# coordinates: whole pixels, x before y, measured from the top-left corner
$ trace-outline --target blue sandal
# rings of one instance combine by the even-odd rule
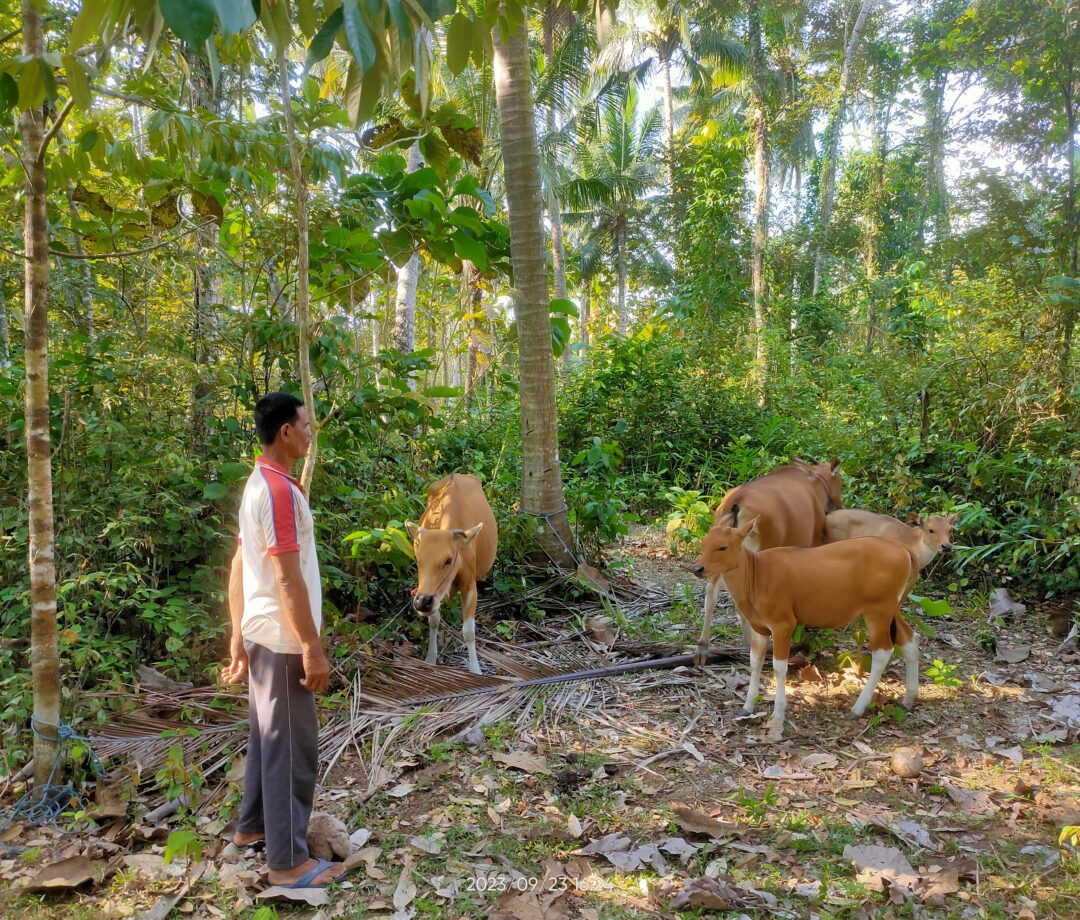
[[[283,885],[278,887],[289,889],[320,888],[325,888],[329,884],[340,880],[341,876],[332,879],[328,882],[320,884],[312,884],[313,880],[319,875],[327,869],[333,866],[333,862],[319,858],[315,866],[295,882],[291,884]]]

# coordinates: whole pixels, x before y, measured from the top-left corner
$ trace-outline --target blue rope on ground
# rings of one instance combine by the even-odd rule
[[[83,799],[72,785],[54,783],[62,764],[65,747],[70,743],[79,742],[85,744],[90,757],[91,768],[96,776],[104,772],[104,766],[90,745],[89,739],[79,734],[68,724],[53,725],[39,722],[32,717],[31,726],[35,735],[58,743],[57,752],[47,781],[40,787],[33,788],[11,807],[0,812],[0,833],[17,822],[27,823],[34,826],[55,825],[58,817],[66,810],[83,810]],[[7,851],[13,849],[2,844]],[[42,728],[51,731],[43,733]]]

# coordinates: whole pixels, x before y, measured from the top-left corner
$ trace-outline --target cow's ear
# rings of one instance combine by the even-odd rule
[[[806,476],[811,477],[814,475],[810,464],[799,458],[792,458],[792,462],[791,465],[802,471]]]
[[[467,530],[453,530],[454,539],[459,542],[464,546],[469,544],[483,528],[483,523],[480,523]]]
[[[406,521],[404,526],[411,539],[416,540],[419,534],[420,529],[414,522]]]
[[[739,528],[739,532],[742,537],[745,538],[755,531],[760,517],[756,516]]]
[[[922,523],[918,515],[914,512],[909,512],[907,516],[907,523],[911,525],[918,525]]]
[[[831,472],[835,473],[841,467],[842,463],[839,458],[833,457],[830,463]]]
[[[950,526],[954,526],[960,518],[960,513],[954,513],[949,515],[947,519],[949,522]]]

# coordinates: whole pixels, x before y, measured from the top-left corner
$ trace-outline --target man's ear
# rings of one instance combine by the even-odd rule
[[[473,527],[466,530],[457,529],[453,531],[453,535],[456,541],[463,546],[468,545],[477,535],[483,529],[483,523],[479,523]]]
[[[411,539],[416,540],[420,532],[420,529],[415,523],[410,521],[406,521],[404,526]]]

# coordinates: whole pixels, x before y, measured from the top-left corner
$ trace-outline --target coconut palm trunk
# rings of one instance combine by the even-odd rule
[[[28,477],[31,658],[33,699],[35,783],[40,786],[47,782],[58,752],[60,713],[60,694],[56,608],[56,584],[49,405],[48,312],[47,294],[49,277],[45,155],[43,145],[45,114],[41,105],[23,111],[20,119],[24,183],[25,369],[25,418]],[[45,53],[41,11],[36,0],[22,0],[23,53],[31,60],[40,58]]]
[[[540,546],[557,564],[569,566],[576,562],[563,493],[558,448],[554,371],[542,220],[542,198],[532,96],[527,29],[522,24],[513,34],[504,34],[501,25],[494,32],[494,72],[515,284],[514,299],[518,328],[522,447],[522,512],[537,519]]]
[[[756,0],[748,0],[749,38],[752,74],[751,97],[751,123],[754,147],[754,169],[756,189],[754,211],[754,226],[752,242],[752,291],[755,352],[753,375],[759,402],[763,406],[767,399],[767,363],[765,342],[767,287],[765,272],[765,249],[768,233],[769,176],[767,111],[765,106],[766,80],[759,7]]]

